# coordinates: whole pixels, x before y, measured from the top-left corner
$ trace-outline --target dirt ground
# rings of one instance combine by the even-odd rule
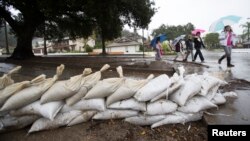
[[[56,129],[34,133],[29,135],[27,133],[30,127],[30,126],[24,129],[9,132],[5,133],[0,133],[0,141],[69,141],[67,140],[74,141],[121,141],[125,140],[134,141],[166,141],[164,140],[173,141],[207,141],[207,126],[202,120],[194,122],[186,123],[185,125],[179,124],[162,126],[152,130],[149,126],[143,127],[130,124],[121,120],[109,120],[107,121],[91,121],[70,127],[63,127]],[[20,73],[14,76],[17,81],[21,81],[25,78],[26,79],[30,79],[42,73],[49,74],[48,76],[50,77],[54,74],[54,70],[56,65],[42,65],[31,63],[22,63],[24,67],[23,68]],[[231,91],[240,88],[244,89],[245,88],[250,87],[250,83],[246,81],[242,80],[231,80],[227,86],[220,88],[224,91]],[[131,71],[126,70],[123,74],[127,77],[138,78],[145,78],[152,72],[148,71],[144,72],[138,71]],[[62,79],[67,79],[71,76],[81,73],[82,71],[80,68],[76,69],[71,67],[71,68],[65,70],[64,75]],[[114,75],[114,68],[113,71],[108,71],[104,73],[103,78],[111,77],[111,76],[115,77],[118,75]],[[135,65],[125,64],[125,65],[140,69],[143,68],[148,68],[147,64]],[[103,62],[95,66],[100,68],[103,64]],[[86,65],[88,66],[89,61],[85,61]],[[155,75],[158,75],[163,72],[156,73],[154,72]],[[174,72],[167,72],[171,74]],[[31,70],[33,70],[31,74]]]
[[[0,141],[125,141],[123,140],[132,141],[161,141],[165,140],[172,141],[203,141],[207,140],[207,129],[205,124],[201,121],[187,123],[184,125],[180,124],[172,125],[168,125],[157,128],[153,130],[149,127],[143,127],[130,124],[121,120],[110,120],[108,121],[94,121],[81,124],[70,127],[64,127],[47,131],[43,131],[27,135],[28,128],[16,131],[5,133],[0,134]]]

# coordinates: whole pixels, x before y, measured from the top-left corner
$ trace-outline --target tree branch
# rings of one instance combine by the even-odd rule
[[[0,7],[0,17],[4,18],[9,24],[16,33],[18,29],[18,25],[16,21],[11,17],[11,13],[9,11],[5,10],[5,8],[4,7]]]

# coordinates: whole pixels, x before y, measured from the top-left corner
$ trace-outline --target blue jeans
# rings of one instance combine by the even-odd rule
[[[223,46],[223,48],[225,52],[226,57],[231,57],[232,47],[233,46]]]
[[[198,54],[199,56],[201,61],[204,61],[204,58],[202,53],[200,49],[196,49],[196,51],[194,57],[194,62],[196,60],[197,56]]]

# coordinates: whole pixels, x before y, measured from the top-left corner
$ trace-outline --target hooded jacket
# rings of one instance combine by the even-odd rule
[[[219,34],[220,45],[225,46],[227,46],[227,42],[229,35],[228,37],[228,33],[223,31],[224,32],[221,32],[220,36]],[[232,34],[231,38],[233,46],[234,44],[235,46],[235,41],[236,39],[233,32],[230,34]]]

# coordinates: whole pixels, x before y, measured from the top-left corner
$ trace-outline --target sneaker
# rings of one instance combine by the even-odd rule
[[[195,62],[195,60],[192,60],[192,62]]]
[[[204,63],[206,61],[202,60],[201,63]]]

